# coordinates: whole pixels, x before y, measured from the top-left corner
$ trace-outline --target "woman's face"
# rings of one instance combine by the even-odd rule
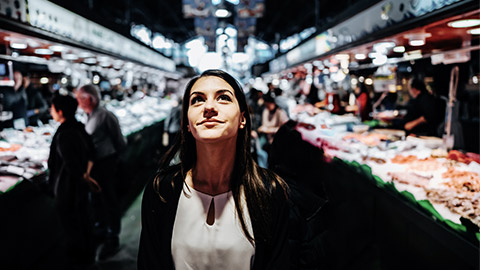
[[[234,93],[234,89],[225,81],[218,77],[212,76],[208,76],[197,79],[190,92],[188,112],[187,114],[188,120],[188,129],[197,142],[217,142],[221,140],[231,140],[235,143],[238,132],[238,129],[244,129],[246,121],[244,116],[240,109],[239,105]]]

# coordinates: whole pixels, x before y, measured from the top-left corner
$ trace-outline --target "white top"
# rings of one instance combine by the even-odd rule
[[[231,191],[213,196],[197,191],[185,184],[180,196],[173,230],[172,243],[172,253],[175,269],[252,269],[255,251],[254,246],[250,243],[244,234],[237,216],[233,196]],[[207,225],[207,217],[212,197],[214,201],[215,211],[215,219],[212,225]],[[249,232],[253,236],[250,218],[247,211],[243,210],[247,227]]]

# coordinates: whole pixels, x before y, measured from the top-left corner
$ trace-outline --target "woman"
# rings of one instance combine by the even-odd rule
[[[89,136],[85,131],[84,126],[74,118],[78,103],[73,97],[57,95],[52,99],[51,114],[54,120],[61,123],[52,140],[48,162],[49,174],[49,184],[55,197],[57,207],[67,238],[67,251],[69,263],[73,269],[81,269],[95,262],[95,248],[88,211],[88,197],[89,188],[95,191],[101,190],[97,182],[88,176],[92,164],[90,161],[93,157],[93,144]]]
[[[157,176],[146,185],[142,205],[142,229],[138,259],[138,269],[282,269],[290,266],[287,245],[288,220],[287,185],[277,175],[258,166],[250,155],[251,122],[244,93],[238,83],[231,75],[219,70],[208,70],[194,78],[187,84],[183,100],[181,138],[167,154]],[[169,167],[179,149],[180,163]]]

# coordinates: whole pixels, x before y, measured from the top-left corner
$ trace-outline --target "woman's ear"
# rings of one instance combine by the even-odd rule
[[[244,112],[242,112],[241,115],[241,119],[239,128],[242,129],[245,127],[246,123],[246,119],[244,115]]]

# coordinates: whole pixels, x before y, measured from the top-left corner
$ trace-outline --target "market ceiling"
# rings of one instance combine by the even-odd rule
[[[196,36],[193,18],[185,18],[182,8],[182,0],[159,0],[155,1],[147,0],[79,0],[73,1],[57,0],[50,0],[61,6],[124,35],[129,36],[131,24],[143,24],[154,32],[158,32],[178,43],[182,43]],[[380,1],[377,0],[264,0],[265,10],[263,16],[257,20],[254,36],[270,44],[277,44],[281,40],[314,26],[318,29],[325,29],[365,9]],[[233,20],[235,16],[233,16],[225,20]],[[233,23],[233,21],[227,21],[227,23]]]

